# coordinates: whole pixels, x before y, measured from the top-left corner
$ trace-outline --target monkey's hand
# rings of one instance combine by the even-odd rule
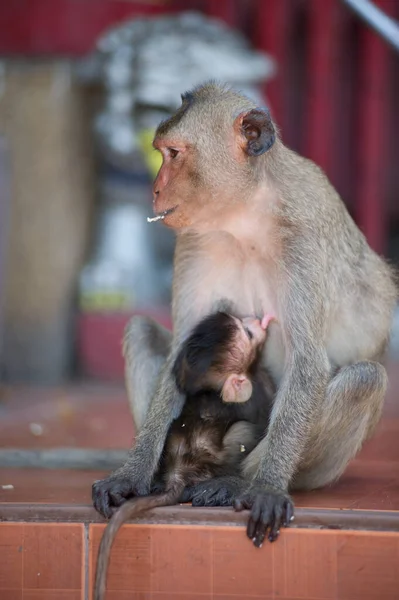
[[[150,486],[143,482],[138,486],[135,477],[129,474],[129,472],[123,467],[117,470],[104,480],[98,480],[93,483],[92,490],[92,497],[94,508],[106,518],[110,518],[116,508],[122,504],[128,499],[134,496],[140,496],[147,495],[150,490]]]
[[[252,486],[247,492],[234,501],[234,507],[237,512],[246,509],[251,510],[247,528],[247,535],[253,542],[256,547],[261,547],[267,534],[269,541],[275,541],[279,535],[279,531],[281,526],[287,527],[293,518],[294,507],[290,496],[284,491],[274,488],[257,484]]]

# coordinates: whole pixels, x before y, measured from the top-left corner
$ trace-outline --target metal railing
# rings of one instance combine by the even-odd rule
[[[397,51],[399,52],[399,25],[397,21],[387,15],[373,3],[369,0],[340,0],[356,14],[371,28],[377,33],[389,44]]]

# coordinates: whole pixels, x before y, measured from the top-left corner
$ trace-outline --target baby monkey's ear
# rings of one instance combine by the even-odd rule
[[[221,392],[222,400],[227,403],[240,403],[248,401],[251,397],[252,393],[252,384],[248,377],[244,374],[230,374],[224,384]]]

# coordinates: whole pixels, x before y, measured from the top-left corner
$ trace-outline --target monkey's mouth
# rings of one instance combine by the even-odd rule
[[[172,213],[177,209],[177,205],[175,206],[155,215],[154,217],[147,217],[147,222],[150,223],[165,219],[165,217]]]

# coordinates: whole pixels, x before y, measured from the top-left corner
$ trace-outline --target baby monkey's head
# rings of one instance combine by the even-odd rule
[[[179,391],[188,395],[193,395],[207,391],[217,391],[225,402],[244,402],[250,399],[252,392],[252,379],[260,353],[266,339],[266,329],[272,317],[268,315],[261,320],[251,317],[240,319],[224,312],[217,312],[206,317],[198,324],[185,342],[183,343],[173,369]]]

